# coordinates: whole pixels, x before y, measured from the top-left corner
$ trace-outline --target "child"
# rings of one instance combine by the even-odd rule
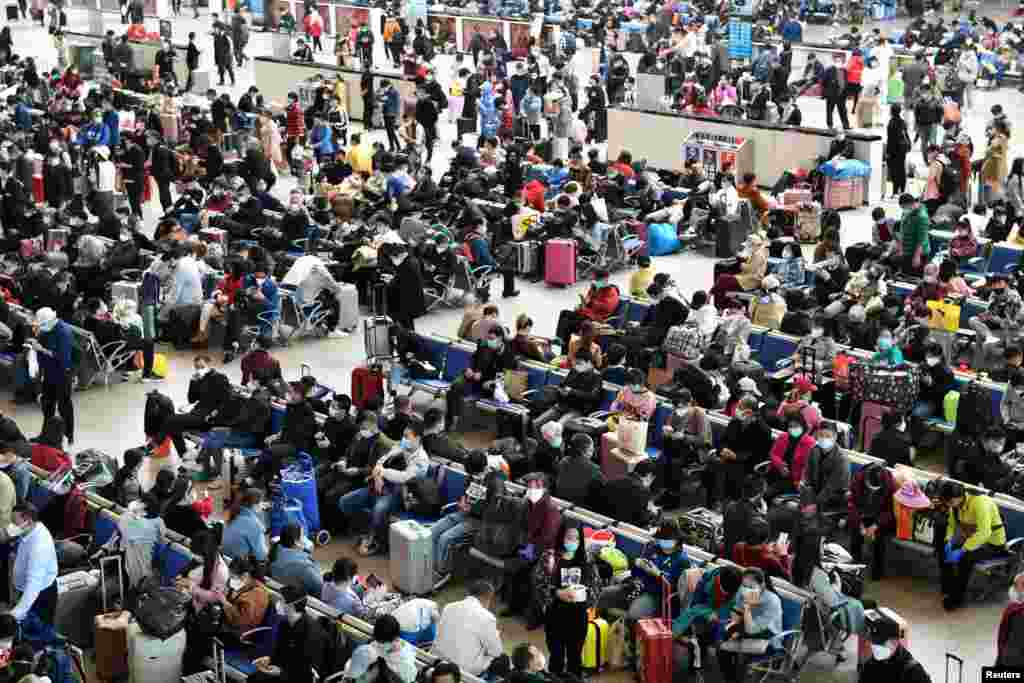
[[[631,275],[629,287],[630,295],[634,297],[647,298],[647,289],[652,282],[656,273],[649,256],[640,256],[637,260],[638,269]]]
[[[950,254],[957,259],[968,259],[977,256],[978,250],[978,244],[973,231],[970,216],[964,215],[959,220],[956,226],[954,236],[950,244]],[[1016,226],[1011,233],[1011,241],[1012,241],[1018,228]]]

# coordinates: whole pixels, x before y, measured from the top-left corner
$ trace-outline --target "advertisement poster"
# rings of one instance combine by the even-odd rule
[[[728,169],[735,171],[736,163],[736,153],[733,151],[722,151],[719,156],[720,170],[725,171]]]
[[[705,149],[703,151],[703,159],[702,163],[707,172],[716,171],[718,167],[717,160],[717,151],[712,149]]]
[[[684,163],[691,160],[695,160],[699,162],[701,156],[700,151],[700,147],[693,145],[683,145],[684,154],[683,159]]]
[[[462,34],[459,40],[459,48],[463,50],[468,50],[474,34],[480,33],[482,37],[487,38],[494,32],[500,30],[500,24],[494,21],[477,19],[471,19],[465,18],[462,22]]]
[[[370,14],[369,9],[355,7],[335,5],[335,9],[336,29],[338,33],[343,34],[351,35],[352,30],[356,27],[370,23]]]

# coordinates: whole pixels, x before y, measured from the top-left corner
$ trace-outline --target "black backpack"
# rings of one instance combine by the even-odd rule
[[[174,405],[171,399],[158,391],[154,390],[147,394],[146,403],[144,413],[144,431],[149,436],[153,436],[160,435],[167,419],[175,413]]]
[[[441,515],[442,502],[439,485],[436,479],[429,477],[412,479],[406,485],[405,507],[408,512],[418,517],[437,518]]]
[[[822,212],[820,219],[821,234],[824,235],[830,228],[835,230],[837,235],[841,229],[841,217],[838,211],[834,209],[827,209]]]
[[[325,660],[325,670],[321,675],[326,678],[341,672],[345,669],[354,649],[353,642],[346,634],[345,630],[337,623],[325,616],[320,616],[317,620],[318,624],[328,636],[329,646]]]
[[[685,363],[674,371],[672,383],[658,392],[673,400],[683,388],[689,390],[694,401],[701,407],[707,409],[712,409],[718,406],[719,392],[717,387],[708,374],[694,363]]]
[[[510,557],[515,554],[525,536],[525,527],[527,516],[527,507],[524,498],[505,495],[501,495],[488,504],[483,511],[481,525],[474,544],[477,549],[490,556],[499,558]]]
[[[997,419],[993,412],[992,392],[977,382],[973,381],[961,390],[957,410],[956,433],[965,436],[981,437],[984,433]]]
[[[939,183],[940,194],[943,198],[948,199],[955,197],[961,193],[961,170],[955,162],[946,163],[941,161],[943,167]]]
[[[790,310],[784,316],[781,322],[780,329],[783,333],[799,337],[803,337],[811,332],[812,322],[810,314],[808,312],[800,310]]]

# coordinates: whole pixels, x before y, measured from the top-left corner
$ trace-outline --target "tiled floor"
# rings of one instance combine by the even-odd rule
[[[993,662],[995,631],[1002,605],[998,602],[947,615],[941,610],[932,560],[918,557],[894,557],[891,564],[894,576],[880,584],[868,584],[867,595],[897,610],[911,622],[911,648],[934,678],[942,677],[944,652],[954,652],[966,659],[968,681],[978,675],[979,667]],[[121,384],[107,388],[99,387],[77,394],[74,399],[79,422],[76,449],[99,448],[118,454],[142,442],[142,409],[148,387],[135,384]],[[276,353],[290,378],[297,377],[299,363],[309,363],[318,378],[342,391],[348,391],[350,370],[364,357],[361,337],[357,335],[337,340],[300,341]],[[529,313],[537,322],[537,333],[551,334],[560,309],[574,305],[583,285],[557,290],[539,284],[520,283],[521,297],[499,302],[502,320],[509,325],[519,313]],[[708,257],[692,253],[654,259],[659,269],[671,273],[686,296],[710,286],[713,265]],[[1024,110],[1024,99],[1015,89],[979,93],[979,104],[965,119],[978,150],[983,146],[983,129],[990,105],[999,102],[1011,115]],[[55,56],[44,31],[23,22],[13,25],[15,51],[35,55],[45,67],[52,64]],[[818,655],[807,664],[803,678],[808,681],[846,681],[855,675],[852,661],[833,669],[831,661]],[[190,354],[170,352],[170,378],[160,389],[183,402],[190,372]],[[417,321],[420,331],[453,334],[461,315],[460,310],[444,309]],[[213,57],[206,12],[201,21],[193,21],[188,10],[183,18],[175,20],[175,36],[183,36],[193,30],[199,33],[205,61]],[[843,214],[843,242],[849,244],[870,237],[866,209]],[[14,406],[5,393],[4,410],[16,419],[28,434],[36,433],[42,420],[36,406]],[[518,621],[502,620],[502,633],[509,648],[527,638],[542,645],[543,631],[526,633]],[[327,566],[340,554],[352,553],[351,544],[338,542],[317,551],[317,557]],[[822,103],[808,100],[801,103],[808,123],[823,122]],[[251,56],[269,52],[267,36],[255,33],[248,51]],[[251,67],[240,69],[237,85],[231,90],[235,98],[252,83]],[[70,11],[71,30],[85,30],[85,17],[80,11]],[[363,569],[386,575],[386,561],[363,561]],[[442,602],[460,597],[463,589],[454,586],[440,596]],[[829,29],[809,27],[810,40],[824,35]],[[240,377],[237,363],[224,369],[235,381]],[[108,27],[120,31],[116,15],[107,15]],[[277,184],[278,192],[286,193],[291,184],[287,178]],[[623,286],[629,274],[620,271],[612,279]],[[454,133],[453,126],[444,126],[443,139],[450,140]],[[438,154],[437,168],[447,163],[446,154]],[[155,213],[150,209],[148,225],[153,225]],[[448,150],[448,143],[441,142],[440,150]]]

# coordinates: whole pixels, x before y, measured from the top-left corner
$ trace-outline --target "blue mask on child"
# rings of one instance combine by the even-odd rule
[[[567,541],[563,544],[566,552],[571,554],[576,552],[579,547],[579,542],[575,541]]]
[[[656,541],[660,549],[664,551],[669,551],[673,550],[676,546],[676,541],[669,539],[662,539]]]

